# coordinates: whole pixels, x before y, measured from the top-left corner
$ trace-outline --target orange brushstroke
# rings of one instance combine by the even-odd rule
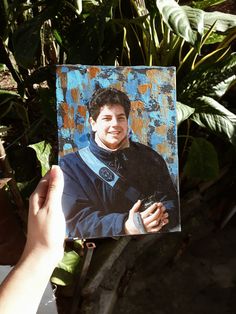
[[[167,126],[165,125],[161,125],[157,127],[156,128],[156,132],[161,135],[165,135],[167,131]]]
[[[90,79],[92,79],[96,77],[98,75],[96,74],[100,72],[100,68],[96,67],[90,67],[88,70],[89,75]]]
[[[85,118],[86,116],[87,108],[84,106],[78,106],[77,111],[78,112],[80,116]],[[82,133],[84,128],[84,124],[77,124],[76,126],[79,132]]]
[[[144,103],[140,101],[132,101],[131,104],[132,111],[134,111],[138,109],[140,109],[144,110]]]
[[[72,89],[71,90],[71,95],[74,102],[78,102],[78,89],[76,88]]]
[[[143,84],[138,86],[138,89],[141,94],[142,94],[146,93],[148,89],[152,89],[152,84],[151,83],[149,84]]]
[[[69,106],[66,102],[62,102],[61,105],[61,109],[62,107],[63,112],[67,114],[69,110]]]
[[[74,120],[74,108],[72,107],[68,107],[70,106],[66,103],[62,103],[62,108],[64,112],[63,116],[63,120],[64,128],[73,128],[75,127]]]
[[[68,84],[67,77],[67,73],[61,72],[59,74],[58,72],[59,79],[60,77],[61,84],[61,88],[63,89],[67,89],[67,82]]]
[[[80,116],[85,117],[86,115],[87,110],[85,106],[78,106],[78,110],[77,110],[80,115]]]
[[[146,73],[147,76],[150,80],[151,81],[154,83],[157,83],[159,75],[159,74],[162,72],[156,69],[151,69],[153,70],[147,70]]]
[[[131,127],[133,132],[137,135],[139,135],[141,137],[142,134],[141,134],[144,127],[144,120],[140,118],[135,118],[137,119],[133,119]]]
[[[167,148],[167,144],[166,143],[162,143],[157,145],[157,149],[160,154],[163,154],[167,153],[168,149]]]

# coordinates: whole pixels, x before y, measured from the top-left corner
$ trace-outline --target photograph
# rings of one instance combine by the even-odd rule
[[[104,66],[64,65],[57,66],[56,79],[56,89],[58,132],[58,161],[64,176],[64,189],[62,199],[62,205],[66,220],[67,236],[72,239],[85,239],[139,235],[166,232],[176,232],[181,231],[179,200],[178,171],[177,129],[176,114],[176,92],[175,67],[159,67],[137,66],[127,67]]]

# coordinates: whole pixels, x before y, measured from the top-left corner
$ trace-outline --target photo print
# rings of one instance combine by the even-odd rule
[[[176,83],[175,67],[126,66],[122,67],[106,66],[59,65],[56,72],[56,87],[57,109],[59,152],[59,163],[64,175],[64,190],[62,200],[62,204],[67,226],[67,237],[75,239],[85,239],[150,234],[161,232],[173,232],[181,230],[179,200],[177,140],[176,105]]]

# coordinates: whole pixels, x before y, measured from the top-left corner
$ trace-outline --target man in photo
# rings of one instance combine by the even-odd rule
[[[166,164],[164,160],[159,154],[149,147],[140,143],[132,141],[129,136],[128,119],[131,105],[128,96],[121,91],[114,88],[101,88],[94,93],[88,106],[89,114],[89,121],[92,129],[89,146],[81,149],[76,152],[68,154],[61,158],[60,165],[63,171],[65,180],[62,204],[67,224],[67,233],[70,238],[86,238],[109,237],[125,235],[132,235],[157,232],[161,230],[162,232],[173,231],[179,227],[179,219],[178,196],[176,188],[173,183]]]

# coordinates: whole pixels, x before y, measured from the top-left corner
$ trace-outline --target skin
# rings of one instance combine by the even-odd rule
[[[124,108],[120,105],[104,105],[101,110],[95,122],[91,117],[90,121],[93,131],[97,133],[97,135],[104,145],[109,148],[114,150],[119,148],[124,140],[127,138],[128,130],[128,121],[125,114]],[[159,203],[155,203],[149,207],[144,211],[140,213],[142,218],[143,224],[147,232],[157,232],[161,230],[161,228],[169,222],[168,217],[168,213],[165,212],[166,210],[165,206],[160,202]],[[139,211],[141,205],[141,201],[139,199],[133,206],[129,212],[128,220],[125,223],[125,234],[140,234],[134,223],[134,213]]]
[[[164,205],[160,202],[159,203],[155,203],[153,204],[144,211],[140,213],[142,218],[143,224],[145,228],[146,232],[157,232],[161,230],[163,226],[167,224],[169,222],[168,217],[168,213],[165,212],[166,209]],[[138,212],[141,205],[141,201],[139,199],[133,206],[129,212],[129,216],[125,224],[125,233],[128,234],[138,234],[139,232],[134,223],[134,221],[133,217],[135,212]]]
[[[36,313],[39,303],[52,273],[57,264],[63,256],[64,249],[63,247],[65,235],[65,221],[61,204],[61,199],[63,188],[63,175],[59,166],[53,166],[44,178],[42,178],[33,194],[31,195],[29,205],[28,227],[26,244],[22,255],[19,261],[6,278],[0,287],[0,304],[1,314],[30,313]]]
[[[123,140],[127,138],[128,130],[128,121],[125,114],[123,107],[120,105],[116,105],[110,106],[106,105],[100,108],[100,113],[95,122],[91,117],[90,121],[93,131],[97,133],[98,136],[105,146],[111,149],[116,149],[122,144]]]

